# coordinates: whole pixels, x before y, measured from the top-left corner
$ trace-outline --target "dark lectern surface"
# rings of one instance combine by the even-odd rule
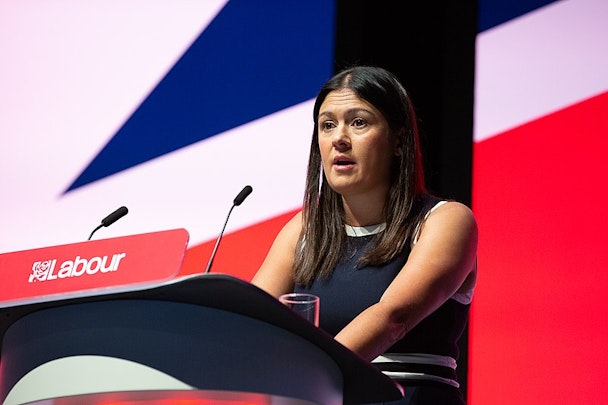
[[[10,307],[1,309],[0,330],[2,338],[10,326],[19,319],[35,311],[71,304],[123,300],[150,300],[191,304],[228,311],[262,321],[283,329],[311,342],[330,356],[343,374],[344,386],[343,399],[345,403],[362,403],[387,401],[399,399],[402,395],[400,387],[376,368],[356,355],[336,341],[328,334],[301,318],[264,291],[249,283],[229,275],[212,273],[178,278],[154,287],[130,291],[123,291],[86,297],[77,297]]]

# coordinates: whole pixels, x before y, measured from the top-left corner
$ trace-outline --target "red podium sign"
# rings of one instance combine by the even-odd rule
[[[114,292],[126,291],[160,284],[175,277],[181,268],[189,239],[189,234],[184,228],[164,231],[76,243],[22,251],[0,254],[0,273],[2,280],[0,291],[0,308],[17,305],[59,299],[102,294],[109,291]]]

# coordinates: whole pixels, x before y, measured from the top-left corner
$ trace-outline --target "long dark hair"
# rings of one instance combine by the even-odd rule
[[[392,180],[384,210],[386,229],[378,234],[371,249],[362,258],[360,264],[376,265],[390,261],[401,252],[412,235],[415,226],[423,217],[426,191],[416,115],[410,97],[395,75],[382,68],[367,66],[357,66],[342,71],[326,82],[317,95],[313,111],[314,126],[310,149],[303,208],[303,226],[296,250],[294,265],[296,283],[308,285],[317,277],[328,277],[344,254],[346,239],[344,228],[345,216],[341,196],[328,185],[323,172],[318,140],[318,116],[320,107],[329,92],[347,88],[377,108],[387,120],[392,136],[397,138],[397,145],[401,150],[401,155],[393,158]]]

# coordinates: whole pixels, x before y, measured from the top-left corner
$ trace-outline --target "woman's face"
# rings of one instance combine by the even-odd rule
[[[391,138],[388,124],[381,112],[368,102],[360,98],[351,89],[342,89],[328,93],[320,107],[318,119],[319,145],[324,172],[330,186],[338,193],[345,197],[359,195],[375,196],[384,199],[390,185],[392,160],[396,153],[395,143]]]

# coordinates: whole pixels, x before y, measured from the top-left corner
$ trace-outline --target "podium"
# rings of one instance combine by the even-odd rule
[[[188,233],[183,228],[145,234],[0,254],[0,272],[4,281],[0,297],[0,335],[2,339],[0,363],[0,402],[4,404],[87,404],[116,402],[129,403],[167,403],[173,399],[190,403],[263,404],[358,404],[396,400],[402,397],[402,388],[373,366],[334,340],[331,336],[300,317],[269,294],[249,283],[229,275],[212,273],[177,277],[188,242]]]

